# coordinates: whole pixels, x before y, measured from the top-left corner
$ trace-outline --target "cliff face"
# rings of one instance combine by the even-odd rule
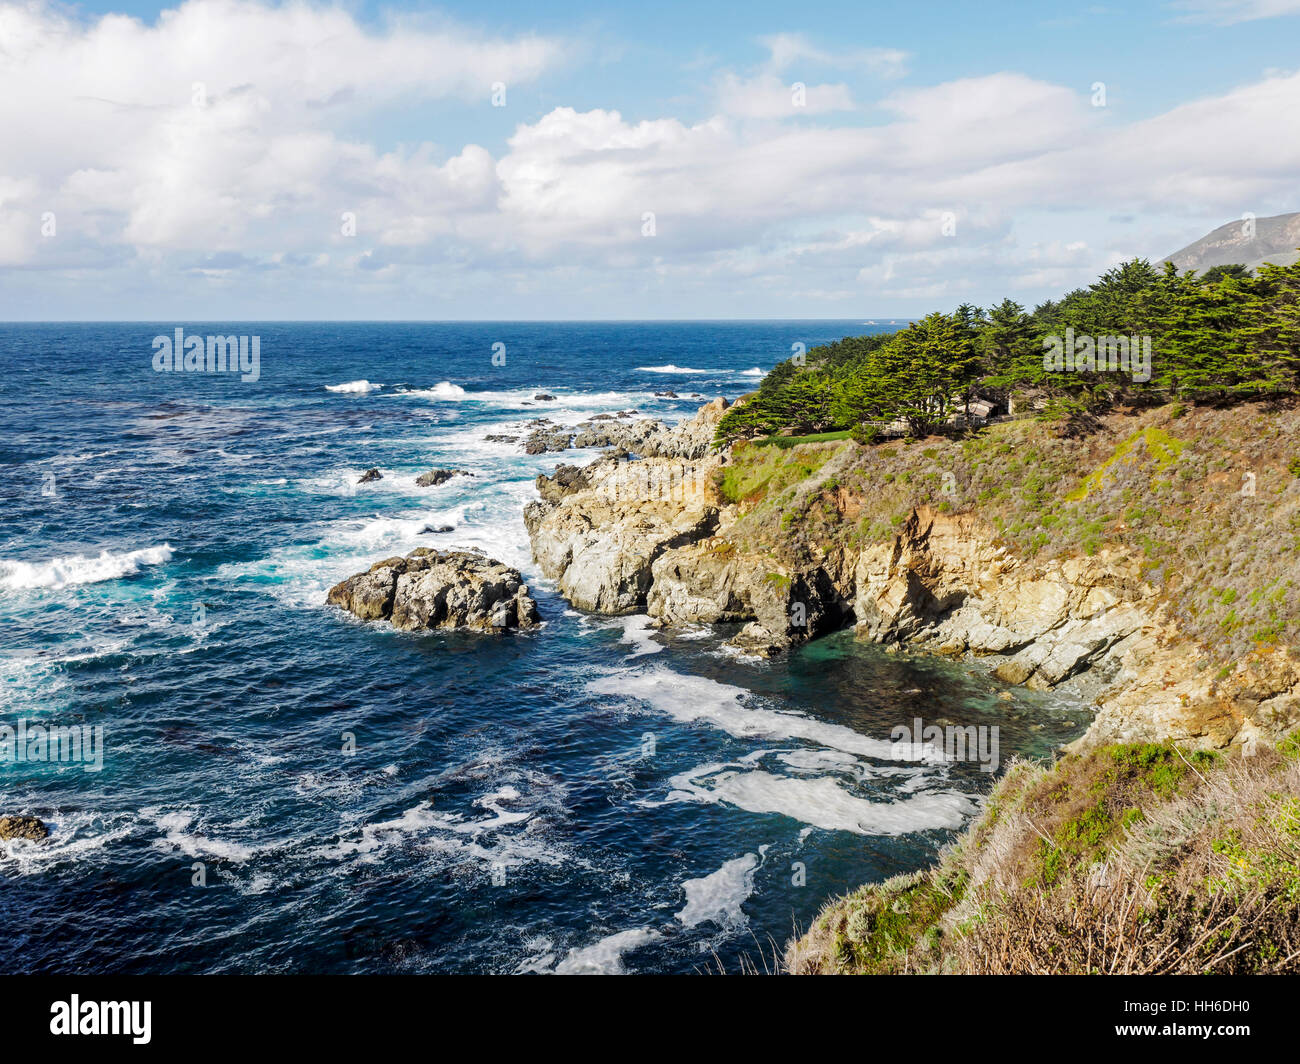
[[[997,659],[993,671],[1003,680],[1046,690],[1068,681],[1097,703],[1096,719],[1078,748],[1103,742],[1172,741],[1203,749],[1275,740],[1300,721],[1300,674],[1284,650],[1263,650],[1216,670],[1169,615],[1169,597],[1146,579],[1141,560],[1122,548],[1029,561],[975,513],[946,513],[928,504],[913,505],[894,533],[873,538],[836,535],[831,529],[847,519],[872,527],[872,495],[844,486],[864,452],[851,442],[802,449],[787,459],[776,449],[738,474],[735,452],[710,453],[707,444],[726,405],[716,401],[678,429],[658,436],[648,458],[606,456],[584,470],[565,468],[538,482],[543,501],[530,504],[525,515],[535,558],[575,607],[606,613],[647,612],[657,624],[744,623],[733,643],[750,652],[766,655],[852,623],[861,638],[888,645],[908,645],[946,655]],[[757,500],[767,491],[767,515]]]
[[[1081,748],[1104,742],[1174,741],[1201,749],[1254,744],[1259,738],[1277,740],[1300,721],[1300,678],[1291,659],[1277,652],[1241,663],[1226,676],[1199,666],[1201,655],[1173,626],[1155,589],[1143,581],[1135,558],[1107,549],[1092,557],[1072,557],[1036,566],[1017,559],[996,543],[994,531],[968,515],[948,517],[925,508],[915,511],[894,541],[864,549],[857,564],[854,608],[859,634],[878,642],[907,642],[950,655],[998,656],[994,672],[1002,680],[1047,690],[1075,677],[1096,700],[1098,712],[1088,733],[1075,746]]]

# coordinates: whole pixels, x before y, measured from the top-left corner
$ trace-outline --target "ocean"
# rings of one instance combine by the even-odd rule
[[[1045,755],[1086,728],[1088,709],[1062,696],[1004,687],[976,666],[881,651],[840,632],[771,662],[739,658],[725,649],[726,628],[653,632],[643,618],[586,616],[570,608],[533,565],[521,516],[537,475],[596,452],[524,455],[518,443],[484,441],[542,415],[565,424],[621,409],[677,421],[717,394],[735,398],[799,345],[888,328],[859,321],[604,323],[145,323],[0,325],[0,728],[62,727],[103,736],[100,765],[9,756],[0,761],[0,814],[35,814],[51,827],[48,840],[0,842],[0,972],[170,973],[298,972],[687,973],[761,967],[836,894],[926,865],[976,814],[993,781],[976,763],[892,758],[890,729],[917,719],[1000,728],[1000,757]],[[526,573],[546,623],[535,631],[494,635],[400,633],[324,606],[327,588],[373,562],[421,546],[476,547]],[[153,339],[183,332],[259,337],[257,373],[157,372]],[[473,471],[436,488],[417,488],[415,476],[437,466]],[[357,484],[370,466],[384,479]]]

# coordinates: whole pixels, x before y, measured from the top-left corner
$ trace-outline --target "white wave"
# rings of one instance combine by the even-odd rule
[[[51,834],[42,841],[18,840],[0,841],[0,875],[11,876],[33,875],[65,862],[83,863],[93,854],[132,834],[134,818],[130,814],[87,812],[61,814],[57,812],[43,817]]]
[[[855,757],[832,750],[803,750],[777,752],[778,760],[796,773],[823,774],[829,772],[836,772],[851,776],[859,782],[892,778],[900,781],[897,785],[899,789],[931,786],[936,778],[926,767],[909,765],[905,766],[894,765],[884,766],[862,761]],[[908,762],[915,759],[904,757]]]
[[[543,808],[558,808],[559,791],[525,796],[512,784],[503,784],[472,803],[491,815],[467,817],[459,812],[439,809],[425,801],[391,820],[361,825],[358,834],[340,838],[335,844],[314,851],[316,857],[333,861],[354,857],[367,864],[380,863],[391,849],[409,847],[450,860],[469,872],[490,865],[494,870],[531,865],[553,866],[572,860],[569,854],[549,843],[544,834],[533,830],[533,815]]]
[[[637,366],[635,371],[642,372],[668,374],[706,374],[714,371],[706,369],[700,369],[688,367],[680,367],[670,363],[662,366]]]
[[[189,830],[195,819],[195,813],[178,812],[157,816],[156,824],[165,834],[164,839],[155,841],[154,845],[159,848],[173,848],[190,857],[200,858],[204,857],[241,863],[255,855],[260,848],[239,843],[216,839],[193,832]],[[153,810],[141,810],[148,815]]]
[[[554,969],[555,974],[626,974],[623,959],[624,954],[661,938],[659,933],[649,928],[638,928],[610,935],[589,946],[571,950]]]
[[[633,698],[681,722],[705,721],[738,738],[803,739],[824,747],[883,760],[916,760],[940,762],[945,760],[943,751],[931,745],[916,748],[864,736],[844,726],[827,723],[795,713],[746,706],[741,700],[749,694],[741,688],[701,677],[680,674],[661,666],[615,673],[593,680],[587,686],[588,692]]]
[[[448,381],[440,381],[431,388],[423,389],[403,389],[400,394],[435,400],[449,400],[472,399],[477,398],[473,394],[467,393],[465,389]]]
[[[807,779],[779,776],[763,770],[741,771],[733,764],[708,764],[673,777],[668,801],[697,801],[709,804],[726,803],[754,813],[778,813],[802,823],[829,830],[842,830],[864,835],[900,835],[933,829],[958,829],[978,810],[971,797],[952,791],[935,791],[896,801],[873,801],[852,795],[830,776]]]
[[[330,392],[348,394],[365,394],[382,388],[383,384],[361,379],[334,385],[326,385],[325,389]]]
[[[125,552],[102,551],[98,557],[75,555],[61,557],[40,563],[0,560],[0,586],[15,589],[50,588],[59,589],[67,586],[101,582],[116,579],[136,573],[144,566],[163,564],[172,559],[173,551],[169,544]]]
[[[709,920],[727,931],[737,930],[748,922],[742,908],[743,904],[753,893],[755,872],[760,862],[757,854],[749,853],[741,857],[726,862],[720,869],[706,876],[684,881],[682,887],[686,896],[686,905],[674,915],[688,929]]]
[[[758,367],[754,367],[747,370],[740,371],[739,375],[746,377],[763,377],[767,372]]]
[[[661,652],[664,647],[652,638],[652,631],[649,627],[650,618],[646,615],[634,615],[618,619],[625,631],[620,642],[634,646],[633,651],[627,655],[628,659]]]
[[[535,495],[532,480],[495,480],[484,479],[457,478],[436,495],[465,497],[465,485],[473,485],[472,500],[437,508],[405,508],[393,514],[341,518],[306,528],[307,541],[276,548],[262,559],[221,565],[214,575],[221,581],[252,583],[292,608],[319,610],[330,586],[367,567],[379,558],[408,553],[421,546],[445,549],[477,549],[525,574],[530,583],[538,579],[522,517],[523,507]],[[454,526],[452,534],[424,534],[425,527]],[[431,494],[425,489],[412,489],[426,500]],[[326,490],[324,481],[311,484],[317,490]]]
[[[435,400],[485,404],[510,410],[533,417],[544,416],[558,423],[576,423],[598,412],[612,413],[622,409],[636,409],[661,402],[649,392],[591,392],[572,394],[561,394],[553,390],[546,392],[555,396],[553,400],[536,400],[539,389],[488,390],[480,391],[464,389],[445,381],[431,389],[413,388],[399,388],[390,393],[393,398],[409,397]],[[499,426],[478,423],[472,430],[480,435],[492,432],[519,431],[520,425]],[[443,443],[441,436],[432,442]]]

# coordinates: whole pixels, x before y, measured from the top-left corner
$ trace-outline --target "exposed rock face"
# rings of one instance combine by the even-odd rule
[[[474,476],[470,472],[462,470],[435,469],[420,475],[416,479],[416,485],[422,487],[438,486],[458,476]]]
[[[651,566],[651,584],[646,603],[647,612],[664,625],[737,622],[749,622],[731,642],[743,650],[769,657],[789,645],[841,627],[852,614],[825,572],[819,569],[796,571],[774,562],[770,557],[737,552],[727,540],[716,538],[664,552]]]
[[[1300,260],[1300,211],[1287,214],[1255,219],[1253,225],[1247,227],[1239,220],[1229,222],[1164,259],[1157,266],[1170,261],[1182,271],[1194,269],[1200,272],[1217,265],[1242,264],[1256,271],[1265,262],[1286,266]]]
[[[536,486],[544,502],[557,503],[565,496],[590,487],[590,482],[581,466],[562,465],[557,467],[552,476],[541,475],[536,478]]]
[[[1300,722],[1300,669],[1284,654],[1253,658],[1230,675],[1198,667],[1199,654],[1168,621],[1158,592],[1143,581],[1137,559],[1112,550],[1035,565],[1000,547],[996,533],[973,515],[946,515],[921,506],[889,541],[858,548],[812,546],[797,567],[767,543],[741,545],[727,538],[739,512],[719,495],[714,480],[726,457],[711,451],[713,435],[727,403],[717,400],[678,428],[656,432],[643,446],[640,461],[612,453],[583,469],[565,465],[537,482],[542,501],[530,504],[524,514],[536,560],[577,607],[603,613],[647,612],[657,624],[743,623],[733,645],[763,656],[855,621],[859,637],[891,646],[910,645],[946,655],[994,658],[993,672],[1003,681],[1045,690],[1066,683],[1099,706],[1093,725],[1080,743],[1176,740],[1192,746],[1214,748],[1278,738]],[[834,457],[821,468],[823,476],[837,471]]]
[[[948,517],[928,509],[916,510],[893,542],[874,546],[861,553],[854,574],[856,589],[854,609],[862,635],[879,642],[935,642],[944,652],[1010,655],[998,672],[1008,681],[1050,688],[1098,660],[1117,644],[1150,625],[1155,592],[1140,583],[1135,562],[1105,550],[1093,558],[1074,558],[1033,571],[995,544],[989,530],[969,515]]]
[[[524,443],[525,453],[532,455],[569,449],[572,445],[573,435],[572,431],[566,429],[552,428],[538,428],[529,434]]]
[[[1100,706],[1092,727],[1075,747],[1098,743],[1176,740],[1195,747],[1214,748],[1278,738],[1300,721],[1300,675],[1283,655],[1241,668],[1222,680],[1211,670],[1197,669],[1197,654],[1167,621],[1155,591],[1140,580],[1137,561],[1111,551],[1031,568],[996,545],[994,533],[971,516],[947,517],[924,508],[915,512],[894,541],[864,550],[855,569],[854,611],[861,636],[882,643],[907,642],[950,654],[1001,655],[995,674],[1004,681],[1046,690],[1078,676]]]
[[[376,468],[371,467],[359,479],[357,483],[362,484],[368,483],[382,479],[382,473]]]
[[[628,422],[617,420],[631,415],[635,411],[621,411],[615,416],[599,415],[573,428],[563,428],[542,418],[530,423],[531,431],[524,441],[525,454],[539,454],[574,449],[614,447],[644,457],[673,457],[703,459],[711,450],[718,420],[730,404],[720,396],[692,418],[671,429],[658,420],[644,419]]]
[[[583,469],[562,465],[552,477],[537,478],[542,501],[529,504],[524,515],[534,555],[543,572],[556,580],[560,590],[575,606],[597,612],[619,614],[645,609],[652,580],[652,566],[666,552],[686,547],[710,536],[718,528],[721,500],[713,480],[721,459],[708,453],[716,425],[727,405],[722,399],[677,429],[656,429],[637,443],[649,457],[633,461],[623,453],[607,455]],[[650,421],[628,426],[641,432]]]
[[[593,421],[579,425],[571,443],[574,448],[614,447],[639,454],[651,453],[648,448],[652,440],[666,429],[661,422],[643,419],[628,424],[613,422],[602,423]]]
[[[49,831],[46,825],[36,817],[24,816],[2,816],[0,820],[0,840],[24,839],[34,841],[39,841],[49,836]]]
[[[694,463],[671,459],[632,460],[611,455],[574,474],[573,467],[562,468],[542,489],[544,501],[529,504],[524,515],[536,560],[546,575],[556,579],[560,590],[575,606],[597,612],[619,614],[644,609],[654,560],[667,549],[691,543],[710,534],[717,525],[718,501],[711,476],[717,461]]]
[[[717,426],[730,404],[724,397],[718,397],[701,408],[695,416],[669,429],[662,429],[654,434],[637,453],[651,457],[676,457],[690,459],[702,459],[713,451]]]
[[[377,562],[370,569],[340,582],[328,592],[327,602],[348,610],[364,620],[387,620],[402,630],[465,628],[478,631],[498,631],[535,626],[540,620],[538,609],[518,571],[474,551],[441,551],[419,548],[404,558],[396,557]]]

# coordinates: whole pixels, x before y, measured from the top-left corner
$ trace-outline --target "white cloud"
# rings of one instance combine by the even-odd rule
[[[853,101],[845,84],[808,85],[808,122],[790,121],[789,85],[799,64],[892,66],[872,50],[825,55],[795,35],[768,38],[771,62],[749,77],[719,74],[717,112],[694,124],[669,116],[630,121],[614,110],[559,107],[518,125],[502,153],[469,142],[380,148],[362,132],[369,120],[439,97],[486,108],[492,81],[521,84],[555,69],[566,53],[562,42],[532,37],[490,39],[461,28],[404,23],[369,31],[340,9],[234,0],[192,0],[150,26],[117,15],[85,24],[44,7],[0,2],[0,33],[9,55],[0,70],[0,265],[66,272],[73,292],[97,271],[137,282],[186,270],[225,286],[272,268],[311,292],[326,284],[398,288],[410,284],[461,292],[481,278],[531,294],[607,291],[620,283],[632,294],[646,278],[681,291],[744,290],[839,298],[847,290],[960,296],[976,284],[1078,284],[1106,253],[1086,220],[1116,214],[1235,218],[1247,210],[1292,209],[1300,142],[1285,135],[1300,102],[1300,74],[1280,73],[1130,124],[1071,89],[1011,71],[892,91],[873,103]],[[1054,211],[1054,231],[1025,239],[1017,220]],[[58,239],[39,235],[45,210],[58,215]],[[342,211],[356,212],[357,237],[341,233]],[[655,237],[642,236],[645,213],[655,214]],[[202,82],[205,106],[193,105],[194,82]]]
[[[856,109],[850,91],[845,84],[806,84],[802,82],[784,82],[774,74],[762,74],[745,80],[729,72],[721,78],[718,88],[718,106],[723,113],[740,117],[767,119],[795,117],[802,114],[815,115]]]
[[[906,70],[907,53],[897,49],[879,47],[834,51],[816,47],[802,34],[782,33],[761,38],[760,42],[769,50],[771,67],[777,71],[784,71],[803,61],[814,67],[847,68],[881,77],[893,78],[902,76]]]
[[[1170,6],[1185,13],[1185,20],[1227,25],[1300,13],[1300,0],[1180,0]]]
[[[62,233],[92,240],[116,238],[143,251],[203,248],[208,251],[320,244],[320,231],[303,232],[304,215],[318,214],[322,229],[348,207],[373,206],[377,222],[402,193],[418,193],[421,214],[490,207],[495,181],[485,151],[472,145],[440,166],[424,148],[400,157],[338,133],[371,113],[447,96],[488,106],[493,81],[513,85],[534,79],[563,56],[559,42],[538,38],[488,39],[457,28],[430,29],[403,21],[370,33],[342,9],[297,3],[276,7],[247,0],[191,0],[176,10],[163,12],[155,27],[116,14],[82,24],[45,5],[0,4],[0,35],[6,54],[0,73],[0,180],[24,186],[25,195],[9,195],[29,213],[54,209]],[[27,238],[5,242],[3,262],[30,261],[40,236],[28,223]]]

